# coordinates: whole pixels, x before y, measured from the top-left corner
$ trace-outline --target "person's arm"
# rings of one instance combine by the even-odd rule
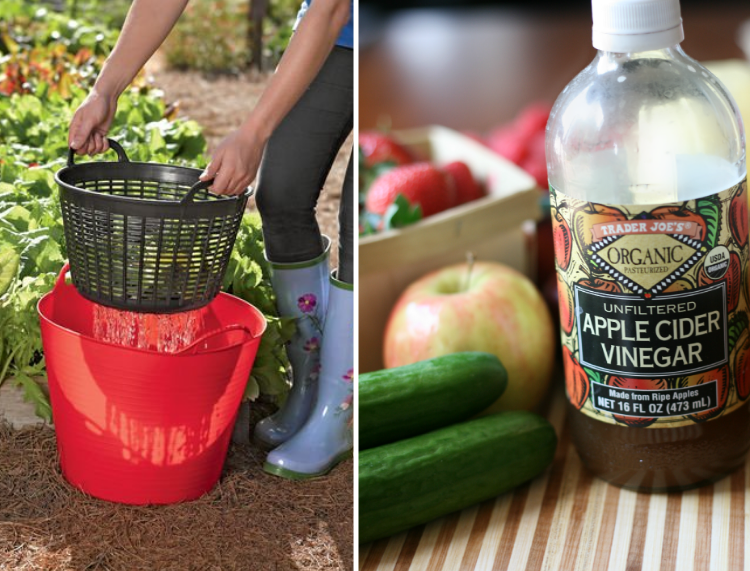
[[[241,194],[255,177],[264,146],[274,130],[303,94],[320,70],[331,51],[342,29],[350,18],[350,0],[314,0],[299,24],[288,46],[258,103],[239,129],[225,138],[217,148],[201,179],[208,180],[215,178],[212,191],[224,194]]]
[[[165,39],[187,5],[188,0],[134,0],[115,46],[105,63],[90,93],[75,113],[69,129],[69,145],[80,154],[96,154],[105,151],[108,147],[106,136],[115,113],[118,98]]]

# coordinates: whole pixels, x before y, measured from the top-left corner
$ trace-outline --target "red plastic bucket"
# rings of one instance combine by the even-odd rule
[[[38,307],[49,382],[50,395],[62,472],[71,484],[92,496],[111,501],[132,504],[167,504],[197,498],[212,488],[220,477],[236,416],[266,323],[262,313],[247,302],[223,293],[202,309],[203,330],[198,340],[180,353],[168,354],[105,343],[92,338],[94,306],[65,281],[66,266],[52,291],[40,300]]]

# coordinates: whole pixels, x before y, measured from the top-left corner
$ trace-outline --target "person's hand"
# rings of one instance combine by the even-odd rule
[[[233,195],[238,195],[243,193],[255,178],[261,158],[265,142],[256,132],[250,129],[238,129],[224,138],[213,153],[212,159],[200,177],[202,181],[214,180],[211,190],[214,194]]]
[[[107,140],[107,135],[116,110],[116,101],[100,94],[93,90],[75,112],[69,128],[69,146],[80,155],[94,155],[106,151],[109,147]]]

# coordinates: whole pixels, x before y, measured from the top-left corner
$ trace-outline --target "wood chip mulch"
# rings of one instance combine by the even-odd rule
[[[54,430],[47,426],[32,426],[16,431],[5,423],[0,423],[0,570],[27,571],[35,570],[220,571],[249,570],[274,571],[316,569],[353,569],[353,462],[349,460],[339,465],[327,477],[301,482],[290,481],[266,474],[261,468],[266,453],[252,446],[231,446],[223,475],[218,486],[198,500],[167,506],[129,506],[102,501],[83,494],[65,482],[59,468]]]

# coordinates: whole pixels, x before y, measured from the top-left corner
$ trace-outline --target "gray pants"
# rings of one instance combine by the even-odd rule
[[[315,79],[305,93],[274,132],[266,147],[260,168],[257,186],[256,203],[262,219],[265,248],[269,260],[279,263],[295,263],[313,259],[323,252],[321,234],[315,216],[316,203],[337,154],[353,127],[353,50],[336,46]],[[353,162],[350,154],[339,210],[339,256],[338,279],[351,284],[354,280],[353,269],[354,228],[353,219]]]

